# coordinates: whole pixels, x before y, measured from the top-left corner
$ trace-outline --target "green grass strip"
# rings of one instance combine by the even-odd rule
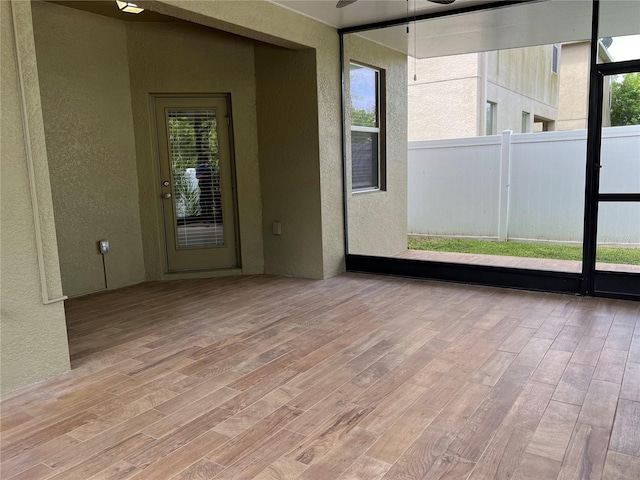
[[[582,261],[582,246],[554,244],[548,243],[502,242],[486,240],[437,238],[430,237],[408,236],[408,248],[414,250],[422,250],[446,252],[493,255],[532,258],[543,258],[559,260],[569,260]],[[634,248],[610,247],[599,247],[597,251],[597,262],[628,265],[640,265],[640,249]]]

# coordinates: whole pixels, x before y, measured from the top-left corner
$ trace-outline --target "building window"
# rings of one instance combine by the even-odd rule
[[[485,135],[491,135],[495,134],[496,112],[496,103],[487,101],[486,104]]]
[[[553,74],[554,73],[558,73],[559,53],[559,45],[554,43],[553,48],[552,69]]]
[[[384,129],[380,127],[384,125],[383,112],[383,97],[381,93],[385,90],[383,85],[384,79],[383,71],[351,62],[350,67],[350,102],[351,136],[352,190],[357,191],[380,190],[384,189]]]
[[[534,115],[534,132],[542,132],[555,131],[555,121],[547,118],[541,117]]]
[[[526,133],[530,132],[530,113],[522,111],[522,126],[521,131],[522,133]]]

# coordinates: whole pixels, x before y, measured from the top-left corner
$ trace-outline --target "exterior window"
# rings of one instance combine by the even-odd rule
[[[554,43],[553,48],[552,71],[554,73],[558,73],[559,52],[559,45]]]
[[[555,121],[543,117],[535,116],[534,114],[534,132],[540,132],[555,131]]]
[[[486,108],[485,135],[491,135],[495,134],[495,128],[496,108],[496,104],[492,102],[486,102]]]
[[[530,117],[530,113],[522,111],[522,127],[521,132],[523,133],[527,133],[531,130],[529,129]]]
[[[350,100],[351,134],[352,191],[380,190],[384,189],[384,160],[383,156],[384,132],[381,127],[384,123],[382,116],[383,109],[381,108],[383,72],[373,68],[357,64],[350,63]]]

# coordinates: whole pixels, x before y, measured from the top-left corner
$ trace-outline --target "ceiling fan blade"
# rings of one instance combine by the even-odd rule
[[[443,5],[447,5],[451,4],[455,2],[455,0],[427,0],[433,3],[441,4]]]
[[[351,4],[356,2],[358,0],[339,0],[336,5],[336,8],[342,8],[347,6]]]

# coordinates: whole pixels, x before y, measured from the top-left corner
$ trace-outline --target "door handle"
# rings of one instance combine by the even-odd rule
[[[161,195],[163,197],[161,198],[170,199],[172,197],[171,193],[165,193]]]

